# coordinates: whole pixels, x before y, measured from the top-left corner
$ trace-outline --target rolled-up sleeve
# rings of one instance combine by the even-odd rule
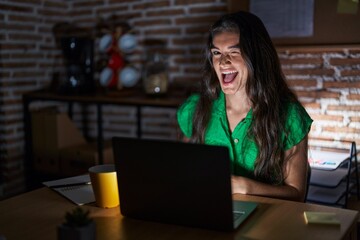
[[[199,99],[199,95],[194,94],[196,95],[191,95],[179,108],[177,112],[177,118],[178,124],[182,132],[186,137],[190,138],[192,134],[192,126],[193,116]]]
[[[288,115],[286,124],[285,139],[285,150],[287,150],[296,145],[309,133],[313,120],[310,117],[306,111],[303,106],[299,105],[300,104],[291,103],[288,107]]]

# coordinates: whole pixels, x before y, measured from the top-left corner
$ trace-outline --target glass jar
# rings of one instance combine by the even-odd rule
[[[143,84],[145,93],[151,95],[162,95],[167,93],[169,80],[168,77],[168,66],[166,60],[164,56],[158,53],[150,54],[144,66],[143,79]]]

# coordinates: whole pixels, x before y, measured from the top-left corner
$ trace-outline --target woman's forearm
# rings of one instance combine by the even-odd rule
[[[296,201],[304,201],[305,193],[302,189],[298,189],[292,186],[288,185],[283,185],[279,186],[267,184],[260,182],[247,178],[239,176],[232,176],[232,190],[233,194],[236,193],[246,194],[253,195],[261,196],[278,198]]]

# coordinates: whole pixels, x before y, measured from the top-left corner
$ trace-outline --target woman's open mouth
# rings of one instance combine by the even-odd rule
[[[229,83],[233,81],[237,75],[239,73],[236,71],[230,71],[226,72],[223,72],[222,74],[222,78],[224,83]]]

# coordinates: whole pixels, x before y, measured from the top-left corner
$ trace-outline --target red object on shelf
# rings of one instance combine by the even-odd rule
[[[108,62],[108,67],[114,70],[119,70],[119,69],[124,67],[125,63],[124,59],[122,57],[119,53],[115,52],[113,53],[112,53]]]

